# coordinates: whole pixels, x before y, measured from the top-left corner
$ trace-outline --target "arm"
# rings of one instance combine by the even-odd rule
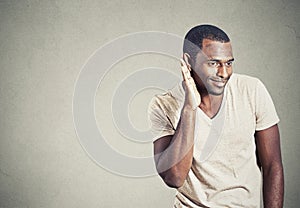
[[[259,131],[256,131],[255,136],[258,153],[259,158],[261,163],[263,175],[263,199],[265,208],[283,208],[284,188],[284,182],[283,169],[281,157],[280,142],[280,137],[278,128],[277,124],[267,129]]]
[[[174,188],[178,188],[182,186],[187,175],[192,165],[194,141],[194,131],[195,111],[191,111],[187,109],[183,109],[181,115],[181,119],[176,131],[173,136],[166,136],[159,139],[154,142],[154,150],[156,167],[159,174],[167,185]]]
[[[181,61],[182,69],[182,74],[184,79],[183,83],[185,91],[185,100],[183,108],[181,114],[180,120],[174,135],[172,136],[166,136],[159,139],[154,142],[154,146],[155,162],[157,170],[159,174],[167,185],[174,188],[178,188],[182,186],[184,182],[191,167],[193,158],[194,136],[195,121],[196,113],[196,109],[200,103],[200,95],[196,89],[195,83],[190,74],[190,71],[184,61]]]

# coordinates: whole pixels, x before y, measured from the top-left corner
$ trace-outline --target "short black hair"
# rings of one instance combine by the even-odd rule
[[[229,37],[228,36],[224,31],[217,27],[212,25],[208,25],[206,24],[204,25],[200,25],[196,26],[189,30],[184,39],[183,52],[183,53],[187,53],[194,59],[198,53],[202,48],[203,39],[207,39],[215,41],[223,42],[225,43],[230,41]]]

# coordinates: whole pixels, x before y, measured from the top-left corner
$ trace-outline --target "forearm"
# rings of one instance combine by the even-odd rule
[[[165,151],[161,153],[158,160],[157,167],[159,173],[166,183],[169,186],[178,188],[182,185],[191,167],[192,163],[193,156],[194,138],[195,120],[196,116],[196,111],[189,108],[184,107],[182,110],[179,124],[169,146]]]
[[[263,190],[264,208],[281,208],[283,207],[284,189],[284,182],[283,169],[281,164],[277,164],[279,165],[273,165],[269,168],[268,169],[263,171]]]

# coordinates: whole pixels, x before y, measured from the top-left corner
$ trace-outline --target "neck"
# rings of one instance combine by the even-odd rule
[[[220,108],[222,102],[223,96],[225,94],[219,95],[214,95],[208,94],[206,90],[204,91],[206,92],[199,92],[201,97],[200,109],[211,118],[215,116],[218,112]]]
[[[192,70],[192,77],[193,77],[196,84],[197,89],[200,94],[201,98],[200,109],[211,118],[213,117],[217,114],[222,102],[223,96],[223,94],[219,95],[215,95],[209,94],[209,93],[201,80],[197,74]]]

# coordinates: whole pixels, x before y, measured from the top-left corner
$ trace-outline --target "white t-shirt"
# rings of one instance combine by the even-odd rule
[[[256,162],[255,145],[255,140],[254,135],[255,131],[266,129],[278,123],[279,121],[273,102],[268,92],[260,80],[256,78],[251,77],[234,73],[226,85],[221,106],[216,116],[211,119],[199,107],[197,111],[195,125],[194,152],[192,166],[185,181],[183,186],[178,189],[176,196],[174,207],[178,208],[185,207],[259,207],[261,196],[261,174]],[[176,87],[164,94],[155,96],[149,106],[149,116],[151,123],[151,129],[154,134],[154,141],[164,136],[174,134],[179,121],[184,99],[184,91],[180,82]]]

